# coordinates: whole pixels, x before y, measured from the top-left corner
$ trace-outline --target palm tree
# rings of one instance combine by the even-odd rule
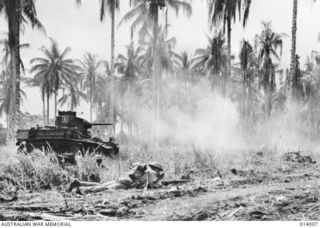
[[[140,43],[143,53],[141,57],[141,64],[145,69],[150,70],[147,74],[152,72],[151,66],[153,66],[153,73],[155,71],[154,64],[155,59],[153,58],[156,54],[158,63],[157,62],[158,69],[156,69],[158,73],[156,78],[152,77],[152,88],[153,94],[155,91],[159,92],[160,83],[164,73],[168,72],[172,72],[174,68],[173,57],[175,54],[173,50],[176,44],[176,40],[174,37],[170,38],[167,38],[165,28],[160,27],[159,25],[157,34],[157,49],[154,49],[154,45],[155,41],[154,35],[150,32],[145,35],[145,41],[140,41]],[[155,104],[159,105],[158,99],[160,99],[158,95],[154,95],[157,100]]]
[[[34,77],[28,83],[29,86],[34,87],[39,87],[41,92],[41,96],[43,107],[43,119],[44,125],[46,122],[49,123],[49,101],[52,94],[53,93],[51,84],[50,80],[50,76],[49,74],[45,74],[45,72],[41,72],[43,73],[36,73]],[[47,116],[46,113],[46,103],[47,105]],[[31,68],[30,72],[33,71]]]
[[[92,123],[92,116],[93,104],[94,94],[96,90],[96,80],[98,73],[98,69],[101,64],[101,62],[97,60],[97,56],[94,55],[90,53],[86,53],[84,57],[84,60],[85,61],[81,62],[81,68],[82,68],[81,72],[81,76],[84,80],[84,83],[83,88],[87,93],[87,97],[89,98],[90,108],[90,120]]]
[[[283,38],[286,34],[279,34],[274,32],[271,28],[271,22],[262,22],[263,29],[260,35],[256,35],[255,40],[255,48],[258,53],[259,64],[263,72],[262,85],[266,96],[265,111],[267,117],[270,117],[271,113],[271,102],[270,98],[275,88],[275,65],[272,59],[280,60],[280,57],[282,54]]]
[[[174,53],[173,56],[173,62],[175,70],[179,79],[184,81],[184,87],[185,97],[187,94],[188,83],[189,83],[192,81],[193,71],[192,67],[193,61],[189,54],[187,52],[183,52],[180,54]]]
[[[159,12],[159,8],[161,9],[165,7],[172,9],[178,14],[182,9],[189,16],[191,16],[192,8],[188,0],[133,0],[133,9],[128,12],[123,18],[120,23],[121,24],[122,22],[134,19],[134,21],[131,26],[131,30],[134,31],[141,25],[140,36],[142,40],[147,33],[148,35],[148,31],[151,27],[153,30],[153,63],[152,82],[153,86],[152,93],[152,100],[154,105],[154,109],[159,106],[159,96],[156,96],[157,87],[157,79],[160,75],[160,62],[157,51],[158,49],[158,42]]]
[[[138,77],[141,73],[141,67],[140,62],[143,49],[139,47],[140,48],[135,48],[133,42],[132,42],[127,46],[126,47],[126,55],[119,54],[117,58],[116,65],[115,65],[118,72],[121,76],[122,87],[122,91],[128,90],[132,90],[134,86],[134,84]]]
[[[212,82],[212,86],[216,86],[216,89],[220,89],[222,84],[224,84],[224,80],[223,75],[227,67],[226,65],[227,55],[227,49],[224,36],[222,32],[217,32],[213,38],[208,37],[208,46],[204,49],[197,49],[195,52],[195,57],[193,60],[193,69],[197,69],[201,72],[205,73]]]
[[[20,99],[19,95],[20,87],[20,38],[21,22],[31,22],[32,27],[36,27],[43,30],[43,27],[39,20],[38,21],[34,0],[0,0],[0,13],[3,13],[8,22],[8,42],[10,50],[10,66],[12,85],[12,97],[10,107],[10,115],[9,128],[12,132],[9,134],[10,140],[14,139],[14,134],[17,124],[19,121],[19,115],[17,118],[16,114],[20,109]]]
[[[0,40],[0,44],[3,54],[2,65],[4,69],[1,74],[1,83],[3,87],[4,93],[2,99],[4,99],[2,102],[1,113],[6,113],[4,114],[9,115],[10,109],[10,101],[12,101],[11,97],[13,96],[13,83],[10,77],[11,73],[11,63],[10,48],[8,38],[7,39],[8,34],[5,34],[6,36],[7,37]],[[22,97],[26,97],[26,96],[23,90],[22,90],[19,85],[19,91],[17,91],[19,102],[20,104],[22,101]],[[24,65],[19,55],[19,61],[20,67],[23,72],[25,71]],[[26,48],[30,47],[30,45],[28,44],[20,44],[19,46],[20,50]],[[9,127],[9,119],[7,115],[7,124]]]
[[[251,82],[251,76],[252,76],[249,71],[250,67],[253,63],[253,58],[254,52],[253,48],[249,42],[245,40],[244,39],[241,43],[240,54],[239,53],[240,64],[243,76],[242,81],[243,79],[243,89],[242,98],[243,96],[242,103],[242,114],[245,119],[247,112],[248,110],[249,112],[248,101],[251,100],[251,95]],[[249,100],[246,94],[247,89],[249,94]]]
[[[45,89],[42,94],[47,93],[47,122],[49,119],[49,105],[48,100],[50,95],[54,94],[55,112],[55,118],[57,113],[57,98],[59,90],[63,84],[69,84],[77,77],[80,68],[76,65],[72,59],[65,59],[66,55],[70,52],[71,49],[67,47],[61,53],[56,42],[51,38],[51,44],[50,48],[42,47],[41,51],[44,57],[40,57],[32,59],[30,63],[33,64],[32,68],[30,69],[30,73],[35,73],[34,78],[37,81],[41,80],[41,89]]]
[[[78,84],[79,83],[75,81],[71,83],[66,85],[63,85],[63,93],[62,97],[58,100],[59,105],[60,103],[60,107],[61,107],[67,104],[68,104],[70,110],[73,111],[80,105],[80,100],[81,98],[85,100],[86,99],[86,95],[77,87],[79,86],[74,86]]]
[[[134,106],[135,106],[134,102],[136,93],[137,86],[136,81],[137,83],[138,78],[141,74],[141,67],[140,62],[142,49],[140,48],[135,49],[133,41],[126,48],[126,55],[119,54],[117,58],[116,64],[116,68],[121,77],[120,80],[120,91],[122,99],[121,100],[121,104],[122,111],[120,116],[122,117],[121,122],[121,127],[123,127],[124,118],[125,114],[123,113],[128,113],[127,118],[126,118],[129,123],[129,131],[132,136],[133,122]]]
[[[176,43],[176,38],[167,38],[165,29],[158,27],[157,32],[152,34],[153,33],[148,33],[145,37],[145,41],[141,41],[140,43],[144,51],[142,58],[141,65],[145,66],[150,63],[151,59],[152,61],[150,66],[153,66],[152,77],[152,86],[151,105],[154,111],[154,123],[158,126],[160,118],[161,103],[160,99],[161,99],[160,93],[166,88],[163,85],[163,73],[173,71],[173,50]],[[154,46],[155,42],[157,44],[155,50]],[[156,143],[157,141],[158,135],[156,135]],[[153,35],[158,34],[155,36]]]
[[[119,26],[125,22],[134,20],[133,21],[130,27],[131,31],[135,31],[140,27],[140,38],[143,39],[145,34],[147,34],[149,29],[155,28],[159,27],[157,22],[159,18],[159,8],[163,8],[166,7],[166,10],[171,9],[175,11],[177,15],[182,10],[187,13],[187,16],[191,16],[192,10],[191,3],[187,0],[132,0],[131,4],[133,8],[129,12],[125,14],[121,21],[120,20]]]
[[[111,85],[112,91],[111,96],[112,94],[111,101],[112,103],[110,107],[111,111],[112,121],[114,125],[113,128],[113,136],[115,132],[115,103],[115,86],[114,71],[115,51],[115,14],[118,9],[119,11],[120,5],[120,0],[101,0],[100,3],[100,20],[103,21],[105,17],[106,12],[107,10],[111,18],[111,57],[110,61],[111,65]],[[82,0],[76,0],[77,3],[80,4]]]
[[[222,23],[224,30],[227,28],[227,46],[228,50],[227,55],[227,71],[225,83],[223,87],[223,94],[226,94],[227,86],[227,79],[231,77],[231,42],[232,22],[236,22],[235,21],[237,17],[237,12],[239,12],[239,18],[241,18],[241,12],[243,9],[243,26],[245,27],[248,19],[250,10],[251,0],[208,0],[208,14],[210,29],[214,28],[214,25],[218,25]]]

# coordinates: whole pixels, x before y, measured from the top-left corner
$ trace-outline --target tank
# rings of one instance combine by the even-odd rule
[[[39,126],[26,130],[17,130],[17,140],[16,144],[19,151],[28,152],[28,153],[35,149],[54,151],[60,157],[69,157],[76,154],[94,153],[98,155],[110,156],[117,155],[119,151],[118,144],[116,144],[114,138],[109,138],[109,141],[104,141],[98,137],[93,137],[89,129],[90,129],[94,126],[102,126],[113,125],[108,123],[91,123],[81,118],[77,117],[76,112],[68,111],[59,111],[55,121],[55,126],[49,126],[39,127]]]

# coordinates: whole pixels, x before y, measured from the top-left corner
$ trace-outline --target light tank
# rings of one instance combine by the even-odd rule
[[[116,144],[114,138],[109,138],[109,141],[103,141],[101,138],[92,136],[89,130],[94,126],[102,126],[113,125],[108,123],[91,123],[81,118],[77,117],[76,112],[70,111],[59,111],[55,121],[55,126],[49,126],[39,127],[39,126],[26,130],[17,130],[17,140],[16,144],[19,151],[30,153],[36,148],[41,150],[52,151],[56,153],[58,157],[72,157],[79,152],[83,155],[86,153],[94,153],[99,155],[108,156],[117,155],[119,151],[118,144]]]

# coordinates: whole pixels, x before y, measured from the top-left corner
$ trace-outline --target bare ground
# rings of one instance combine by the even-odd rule
[[[18,199],[12,202],[1,202],[0,207],[0,220],[79,220],[83,221],[96,220],[149,220],[153,221],[164,220],[196,221],[209,220],[254,220],[258,221],[265,220],[320,220],[320,214],[320,180],[320,168],[318,164],[305,163],[296,164],[291,168],[274,175],[257,174],[243,175],[231,173],[221,178],[200,177],[189,183],[178,186],[170,186],[155,190],[129,190],[113,191],[84,195],[73,194],[62,191],[54,190],[39,192],[19,192]]]

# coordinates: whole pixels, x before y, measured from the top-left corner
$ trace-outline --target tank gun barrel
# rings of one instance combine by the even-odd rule
[[[91,123],[91,126],[113,126],[113,124],[111,123]]]

